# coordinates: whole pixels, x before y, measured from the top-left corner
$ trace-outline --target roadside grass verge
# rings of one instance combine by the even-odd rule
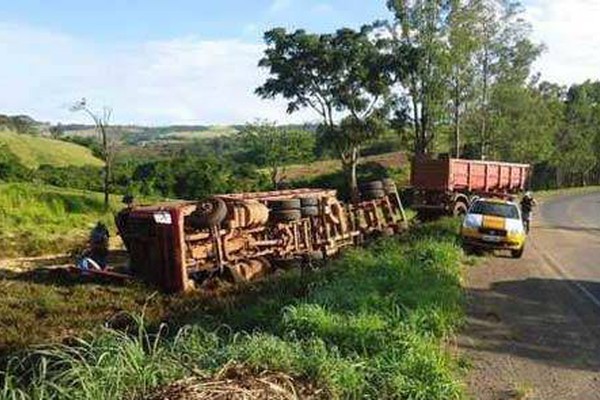
[[[461,287],[462,253],[456,243],[456,221],[447,220],[417,228],[405,237],[377,241],[365,249],[352,249],[326,267],[315,271],[296,270],[214,296],[199,293],[189,296],[161,297],[158,301],[164,308],[164,320],[171,321],[166,325],[157,325],[148,315],[152,306],[147,307],[133,330],[126,331],[103,328],[65,345],[54,345],[26,351],[9,359],[5,372],[0,374],[0,399],[70,398],[85,399],[143,398],[163,386],[185,377],[215,375],[232,364],[241,366],[257,374],[263,371],[275,371],[287,374],[297,381],[309,382],[322,390],[322,398],[430,399],[452,399],[462,397],[462,387],[458,378],[458,362],[444,348],[445,341],[455,333],[463,320],[463,300]]]
[[[586,186],[584,187],[580,187],[564,188],[538,191],[534,193],[534,197],[543,201],[550,198],[563,195],[574,195],[591,193],[600,191],[600,186]]]
[[[44,254],[67,253],[71,247],[84,241],[86,236],[92,226],[98,221],[103,221],[109,226],[114,226],[112,212],[118,208],[117,198],[112,198],[111,209],[107,213],[104,209],[102,195],[98,193],[63,189],[50,186],[21,183],[11,183],[9,184],[0,184],[0,259],[22,256],[36,256]]]

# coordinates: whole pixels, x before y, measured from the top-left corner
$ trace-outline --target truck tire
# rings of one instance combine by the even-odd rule
[[[384,185],[382,181],[369,181],[371,182],[366,182],[359,184],[359,188],[361,192],[371,191],[376,190],[382,190],[384,189]]]
[[[457,201],[454,206],[452,215],[456,217],[461,217],[467,214],[468,208],[465,202],[461,201]]]
[[[269,208],[274,211],[295,210],[299,210],[301,207],[301,199],[284,199],[282,200],[272,200],[268,202]]]
[[[318,206],[319,200],[318,202],[318,198],[312,197],[303,197],[301,198],[300,199],[301,206],[302,208],[307,207],[314,207]]]
[[[362,193],[362,198],[365,200],[376,200],[384,198],[386,194],[384,190],[382,189],[372,189],[374,190],[370,190],[364,191]]]
[[[309,206],[305,207],[302,207],[301,212],[302,217],[310,217],[319,216],[319,208],[316,206]]]
[[[300,220],[302,217],[302,213],[300,209],[288,209],[286,210],[278,210],[271,213],[270,216],[271,220],[275,222],[290,222]]]
[[[219,226],[225,219],[227,215],[227,207],[224,201],[221,199],[213,197],[214,198],[209,198],[202,201],[197,204],[197,209],[186,219],[189,225],[197,229],[203,229],[215,226]]]

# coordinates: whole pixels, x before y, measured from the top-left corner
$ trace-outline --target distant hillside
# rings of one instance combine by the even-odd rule
[[[101,160],[93,156],[90,150],[82,146],[75,144],[43,137],[24,134],[20,134],[4,129],[0,129],[0,145],[5,145],[20,161],[25,166],[31,168],[36,168],[43,164],[49,164],[55,166],[82,166],[86,165],[99,166],[103,165]]]

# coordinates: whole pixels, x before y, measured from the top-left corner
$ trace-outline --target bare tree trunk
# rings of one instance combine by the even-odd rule
[[[360,201],[360,197],[358,188],[357,173],[357,169],[359,157],[359,147],[354,147],[350,150],[350,154],[342,159],[342,166],[346,175],[347,182],[352,203],[356,203]]]
[[[112,163],[107,134],[105,125],[100,123],[100,130],[102,137],[103,154],[104,158],[105,165],[104,172],[104,206],[105,210],[109,210],[109,195],[110,191],[111,171],[111,163]]]
[[[454,139],[455,149],[454,154],[456,158],[460,158],[460,114],[460,86],[457,77],[455,82],[454,115]]]
[[[488,83],[489,75],[489,56],[487,48],[485,51],[483,65],[483,80],[482,103],[482,120],[480,136],[481,141],[480,146],[480,155],[482,160],[485,160],[487,155],[487,117],[488,89],[489,81]]]

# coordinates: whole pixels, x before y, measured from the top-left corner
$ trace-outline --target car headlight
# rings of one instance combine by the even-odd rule
[[[509,235],[510,235],[514,236],[519,235],[524,233],[524,230],[521,228],[513,228],[508,231]]]
[[[477,215],[471,215],[469,214],[464,218],[463,223],[463,228],[470,229],[477,229],[481,226],[482,220],[481,216]]]

